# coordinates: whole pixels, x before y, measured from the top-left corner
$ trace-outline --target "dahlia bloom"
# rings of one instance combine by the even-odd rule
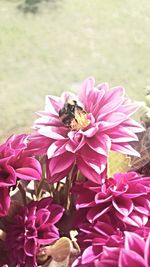
[[[82,253],[82,264],[87,264],[87,263],[95,261],[96,259],[100,259],[102,253],[103,247],[103,246],[114,247],[112,246],[119,247],[122,245],[123,235],[119,228],[116,227],[112,225],[109,216],[103,216],[102,220],[91,224],[88,222],[84,223],[80,225],[80,229],[78,237],[77,236],[78,244],[80,245]]]
[[[0,216],[5,216],[7,213],[8,209],[10,205],[10,198],[9,193],[10,187],[12,187],[16,185],[17,179],[30,180],[39,180],[41,177],[41,168],[40,164],[37,160],[32,157],[28,156],[25,155],[24,152],[27,147],[27,136],[23,134],[21,135],[14,135],[9,138],[5,143],[0,145],[0,193],[1,191],[0,198]]]
[[[95,267],[126,267],[130,266],[135,267],[149,267],[150,265],[150,233],[149,236],[144,240],[141,236],[131,232],[125,232],[125,235],[124,246],[120,249],[113,247],[114,248],[106,247],[103,248],[103,252],[101,257],[101,261],[97,262],[97,264],[95,264]]]
[[[101,84],[95,87],[95,83],[93,78],[89,78],[83,82],[80,92],[78,96],[68,92],[62,94],[61,97],[51,96],[47,96],[45,110],[37,114],[41,117],[35,121],[34,126],[36,133],[31,136],[33,149],[40,154],[43,152],[42,144],[43,144],[45,150],[47,145],[47,168],[51,182],[56,182],[63,178],[69,173],[75,163],[83,175],[92,181],[97,183],[101,183],[101,179],[103,178],[108,156],[110,149],[116,151],[130,155],[139,156],[139,155],[129,144],[130,141],[138,141],[137,137],[135,133],[143,131],[143,127],[132,119],[130,119],[130,115],[136,111],[137,106],[129,101],[124,95],[124,89],[121,87],[116,87],[110,90],[109,89],[107,84]],[[40,144],[41,136],[43,137],[43,143]]]
[[[59,233],[57,227],[54,225],[59,221],[63,214],[63,208],[59,205],[52,203],[52,199],[50,197],[41,199],[40,201],[34,201],[30,202],[27,206],[20,208],[9,223],[7,221],[6,228],[6,238],[5,243],[8,253],[11,266],[26,267],[24,266],[33,267],[37,266],[36,257],[40,246],[51,244],[59,238]]]
[[[104,246],[113,247],[118,247],[116,248],[122,247],[123,239],[123,233],[118,229],[114,226],[111,223],[109,216],[105,215],[102,219],[103,220],[90,224],[88,221],[79,225],[80,231],[79,229],[79,234],[77,238],[79,244],[82,252],[81,256],[76,259],[72,266],[72,267],[76,266],[80,267],[81,266],[85,266],[94,267],[96,262],[100,260],[103,252],[103,248]]]
[[[118,226],[119,228],[123,226],[125,227],[124,230],[128,229],[128,227],[141,227],[145,226],[148,222],[150,214],[150,177],[140,177],[137,173],[133,172],[126,173],[120,173],[114,174],[114,177],[107,179],[103,185],[99,186],[90,182],[86,182],[78,185],[75,190],[78,195],[76,201],[76,205],[77,209],[87,208],[87,212],[86,217],[91,224],[97,220],[101,220],[101,218],[104,214],[108,214],[113,220],[113,224]]]
[[[112,232],[110,230],[110,225],[106,226],[103,222],[99,226],[97,222],[90,233],[91,228],[87,228],[85,232],[87,236],[85,240],[91,241],[91,246],[87,247],[81,256],[77,259],[76,259],[72,265],[72,267],[127,267],[131,266],[136,267],[150,267],[150,232],[145,238],[137,233],[131,232],[122,232],[122,235],[112,235],[111,237]],[[97,230],[97,235],[95,234]]]

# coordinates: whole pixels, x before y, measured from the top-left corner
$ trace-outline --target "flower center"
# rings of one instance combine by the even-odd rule
[[[72,100],[65,103],[63,108],[59,110],[59,116],[61,120],[66,127],[68,127],[72,130],[73,130],[77,131],[86,127],[90,124],[90,120],[88,120],[87,115],[87,114],[83,109],[83,108],[79,106],[75,100]]]

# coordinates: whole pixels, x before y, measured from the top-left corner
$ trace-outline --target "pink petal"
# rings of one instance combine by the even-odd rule
[[[99,128],[101,132],[103,132],[109,129],[111,129],[115,127],[124,122],[127,118],[124,114],[117,112],[113,112],[113,113],[106,116],[103,119],[99,125]]]
[[[48,245],[49,243],[49,245],[53,243],[57,240],[59,239],[59,234],[56,229],[55,232],[53,232],[55,227],[55,225],[53,228],[51,224],[48,225],[47,223],[45,228],[44,226],[43,228],[43,225],[41,230],[46,233],[45,237],[44,238],[42,237],[43,238],[38,238],[38,245],[42,245],[40,246],[43,247],[43,245]],[[51,229],[52,227],[52,231]]]
[[[59,221],[63,214],[64,210],[60,205],[54,204],[53,205],[51,208],[51,213],[49,217],[49,220],[52,225],[53,225]]]
[[[27,149],[24,151],[24,155],[29,156],[41,155],[46,154],[46,152],[51,143],[51,142],[50,138],[37,134],[32,134],[29,136],[29,140]]]
[[[107,132],[107,133],[111,139],[113,143],[118,143],[127,142],[134,141],[138,141],[138,138],[136,134],[135,134],[127,128],[125,128],[120,125],[117,129],[117,126],[115,130],[115,128],[110,131]]]
[[[42,127],[40,126],[55,126],[59,127],[62,126],[62,123],[58,116],[56,117],[52,117],[52,115],[51,114],[44,111],[42,112],[43,111],[35,113],[41,117],[35,120],[33,128],[37,129],[40,128]]]
[[[73,92],[66,91],[62,93],[60,98],[61,100],[61,105],[59,109],[63,107],[65,105],[63,104],[69,101],[67,100],[76,100],[78,103],[78,96],[72,93]]]
[[[144,197],[140,197],[140,194],[137,199],[134,200],[134,210],[139,212],[140,213],[144,214],[145,215],[150,216],[150,204],[149,200]]]
[[[46,126],[41,128],[38,130],[38,133],[45,136],[55,140],[60,140],[65,139],[65,137],[67,133],[68,129],[64,127],[58,127],[50,126]]]
[[[145,243],[143,238],[142,238],[138,235],[132,232],[125,232],[125,249],[130,250],[132,250],[136,252],[142,256],[143,258],[144,256],[144,249]]]
[[[101,261],[99,260],[95,261],[94,263],[94,267],[118,267],[117,261],[110,259],[106,259],[102,260]],[[76,266],[79,267],[81,266]],[[89,267],[91,267],[90,265]]]
[[[120,213],[116,213],[116,215],[119,219],[128,224],[136,227],[143,227],[148,221],[148,217],[144,215],[140,214],[137,213],[133,211],[128,217],[121,215]]]
[[[85,143],[85,139],[83,135],[81,135],[81,138],[77,140],[76,139],[76,135],[73,137],[75,137],[73,141],[71,140],[68,141],[65,146],[65,149],[70,152],[75,153],[83,147]]]
[[[48,95],[47,97],[46,95],[45,104],[45,111],[49,112],[54,115],[57,115],[58,117],[58,112],[60,108],[60,97]]]
[[[111,211],[111,205],[108,206],[103,204],[101,206],[99,205],[95,207],[93,207],[89,210],[87,214],[87,218],[89,221],[91,223],[98,219],[99,218],[104,214],[108,212],[110,209]]]
[[[109,224],[104,222],[98,221],[94,226],[94,228],[97,232],[106,237],[108,237],[112,235],[113,233],[114,235],[114,230],[113,226]],[[93,243],[96,241],[98,242],[96,243],[100,243],[96,240],[99,238],[94,238]]]
[[[50,160],[50,158],[58,156],[66,152],[65,146],[66,147],[67,140],[62,139],[64,140],[59,140],[52,143],[49,147],[47,151],[48,160],[49,158]]]
[[[111,141],[108,135],[102,134],[102,135],[97,134],[95,137],[86,139],[86,142],[89,146],[91,148],[98,153],[103,155],[106,156],[107,156],[111,146]]]
[[[122,249],[121,248],[119,259],[119,267],[130,267],[128,266],[137,267],[147,267],[145,263],[145,262],[142,257],[135,252],[130,250]]]
[[[137,136],[130,128],[126,127],[123,126],[123,124],[119,124],[121,125],[115,127],[115,128],[108,130],[107,133],[110,137],[111,138],[120,138],[118,137],[127,138],[131,138],[135,140],[138,140]]]
[[[0,187],[8,187],[16,184],[16,178],[17,180],[16,174],[14,168],[8,165],[4,165],[4,167],[1,163],[0,170],[1,168],[0,175]]]
[[[82,157],[82,158],[87,165],[93,169],[99,174],[100,174],[105,170],[106,166],[106,162],[107,158],[105,156],[101,155],[100,155],[91,149],[87,146],[85,145],[80,151],[80,157]]]
[[[73,154],[71,153],[65,152],[67,153],[65,153],[60,156],[55,157],[50,160],[49,166],[50,172],[52,176],[57,173],[59,173],[70,167],[74,162],[75,159]]]
[[[71,266],[72,267],[81,267],[82,266],[80,262],[81,262],[81,257],[79,257],[74,261],[73,262]]]
[[[96,256],[94,255],[93,246],[89,246],[91,247],[86,248],[83,253],[82,256],[82,264],[86,264],[91,262],[96,259]]]
[[[94,198],[94,193],[92,194],[93,193],[89,190],[85,188],[82,188],[82,194],[79,194],[81,195],[77,198],[76,203],[76,209],[80,209],[86,207],[90,207],[95,205]]]
[[[131,217],[138,225],[138,227],[142,227],[147,224],[148,220],[148,216],[144,215],[145,214],[141,214],[137,212],[135,212],[133,211],[130,216],[131,216]]]
[[[150,266],[150,231],[145,244],[144,258],[147,266]]]
[[[130,116],[136,112],[139,108],[139,105],[136,103],[132,103],[128,101],[127,103],[123,104],[119,107],[118,107],[117,111],[121,112],[129,116]]]
[[[44,208],[39,210],[38,210],[36,214],[36,224],[40,226],[38,227],[41,227],[41,225],[47,223],[48,220],[50,215],[50,211],[48,209]]]
[[[47,178],[50,183],[54,183],[59,181],[64,178],[68,175],[72,168],[72,165],[63,171],[59,173],[57,173],[53,175],[52,176],[49,170],[49,164],[47,164]]]
[[[116,247],[108,247],[104,246],[103,249],[102,258],[101,256],[102,260],[106,258],[110,258],[111,260],[118,261],[119,251],[120,253],[120,248]]]
[[[133,202],[129,199],[127,199],[123,197],[116,197],[112,202],[113,205],[116,210],[124,216],[128,216],[132,211],[134,207]]]
[[[100,113],[100,109],[101,103],[103,100],[103,98],[105,94],[105,90],[103,89],[99,90],[96,88],[94,88],[91,94],[92,94],[92,102],[89,96],[89,100],[90,105],[89,109],[90,111],[94,116],[96,120],[97,121],[98,121],[97,119]]]
[[[89,138],[94,136],[99,130],[98,126],[93,126],[95,127],[92,127],[88,129],[83,132],[84,136],[88,137]]]
[[[92,91],[92,90],[94,87],[95,82],[94,78],[91,77],[91,78],[86,79],[82,84],[81,86],[80,93],[79,97],[81,101],[82,102],[84,103],[87,108],[89,103],[87,102],[89,99],[89,95]],[[88,111],[87,109],[86,111]]]
[[[96,173],[94,169],[89,166],[90,165],[86,163],[82,158],[83,157],[77,157],[77,165],[82,174],[90,180],[96,183],[101,184],[101,181],[102,177],[100,173],[100,176],[97,172]]]
[[[123,127],[126,127],[135,133],[141,132],[145,131],[145,129],[141,124],[130,118],[131,119],[129,119],[124,122],[123,123]]]
[[[106,193],[100,192],[96,194],[95,197],[95,203],[98,204],[111,201],[112,199],[112,195],[107,195]]]
[[[36,170],[31,168],[26,167],[24,168],[20,168],[16,169],[16,175],[19,179],[28,180],[39,180],[41,178],[41,174]]]
[[[116,211],[115,216],[116,216],[120,219],[119,220],[123,221],[125,223],[135,227],[139,227],[139,224],[134,220],[130,217],[126,217],[121,214],[117,212]]]
[[[120,87],[117,87],[112,89],[108,92],[107,93],[104,98],[102,107],[100,107],[100,116],[99,114],[98,120],[102,119],[105,115],[110,113],[117,109],[122,103],[124,99],[124,88]]]
[[[51,203],[52,205],[52,201],[53,201],[51,197],[45,197],[47,198],[43,198],[38,202],[37,203],[37,209],[39,210],[45,208],[47,209],[48,208]]]
[[[33,257],[35,253],[36,249],[36,247],[37,243],[35,238],[32,238],[28,239],[25,241],[24,248],[26,255],[31,256]]]
[[[35,180],[39,180],[41,177],[41,166],[39,162],[35,159],[34,158],[26,157],[27,158],[22,158],[16,162],[16,174],[18,178],[25,180],[31,180],[31,179]]]
[[[119,144],[113,143],[112,142],[111,150],[119,152],[125,154],[129,155],[134,156],[140,157],[140,154],[128,144],[126,143]]]
[[[109,84],[105,82],[105,83],[98,84],[97,87],[100,91],[103,90],[105,91],[105,93],[109,92]]]

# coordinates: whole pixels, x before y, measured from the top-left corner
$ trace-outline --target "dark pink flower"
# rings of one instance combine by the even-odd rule
[[[79,233],[77,239],[78,243],[80,246],[82,254],[81,255],[75,262],[73,266],[88,266],[89,263],[92,266],[90,267],[95,266],[95,262],[99,261],[103,252],[103,248],[104,246],[113,247],[118,247],[118,248],[122,246],[123,238],[123,233],[116,227],[111,224],[111,220],[108,215],[104,215],[101,221],[97,221],[96,223],[90,224],[89,222],[83,223],[79,225]]]
[[[101,257],[101,261],[94,266],[99,267],[109,267],[107,266],[114,267],[130,267],[128,266],[137,267],[149,267],[150,265],[150,233],[148,236],[145,240],[139,235],[135,233],[131,232],[125,232],[125,238],[124,245],[119,251],[119,249],[114,247],[114,248],[105,247],[103,248],[103,252]]]
[[[41,177],[41,168],[40,164],[37,160],[32,157],[28,156],[26,156],[24,152],[27,147],[27,136],[23,134],[21,135],[14,135],[9,138],[5,143],[0,145],[0,192],[1,190],[0,199],[0,216],[2,216],[6,215],[10,204],[9,189],[14,186],[16,185],[17,179],[30,180],[39,180]]]
[[[87,267],[85,266],[94,267],[130,267],[128,266],[136,267],[150,267],[150,228],[149,233],[145,238],[133,232],[123,232],[121,239],[115,237],[113,241],[107,243],[107,245],[103,243],[105,243],[106,239],[100,239],[100,232],[104,234],[104,228],[100,226],[99,231],[99,237],[95,238],[93,235],[92,245],[85,250],[82,254],[72,265],[72,267]],[[88,231],[87,232],[87,240],[88,238]],[[112,238],[110,235],[110,240]],[[88,229],[90,232],[90,228]]]
[[[7,234],[5,243],[7,248],[8,253],[10,262],[12,267],[14,266],[23,267],[27,266],[29,267],[33,267],[37,266],[36,257],[40,246],[51,244],[59,238],[59,233],[57,227],[54,225],[59,221],[63,214],[63,208],[59,205],[53,204],[52,199],[48,197],[43,199],[39,201],[33,201],[25,207],[20,207],[20,208],[9,223],[6,224],[6,232]]]
[[[113,219],[115,224],[119,226],[119,228],[121,223],[126,227],[132,226],[133,227],[141,227],[147,224],[150,214],[150,177],[140,177],[137,173],[133,172],[127,173],[121,173],[115,174],[113,178],[107,179],[105,183],[101,186],[97,186],[90,182],[86,182],[78,185],[76,189],[76,193],[78,193],[76,204],[77,209],[88,208],[86,217],[88,221],[92,223],[97,220],[101,220],[101,217],[105,214],[109,214]]]
[[[142,177],[133,171],[128,173],[119,173],[114,175],[113,178],[106,179],[102,185],[98,185],[90,181],[78,182],[73,190],[76,201],[76,205],[77,211],[74,225],[78,230],[77,240],[81,248],[82,254],[74,263],[72,267],[88,266],[95,267],[116,267],[133,266],[129,264],[123,265],[118,265],[118,261],[120,256],[120,248],[123,254],[124,242],[124,231],[130,231],[130,233],[134,233],[146,239],[150,230],[149,226],[150,206],[150,177]],[[106,259],[105,253],[107,257]]]
[[[124,89],[121,87],[116,87],[110,90],[109,89],[107,84],[102,84],[95,87],[94,79],[90,78],[83,82],[79,96],[73,94],[68,92],[62,94],[61,97],[51,96],[46,96],[46,102],[45,111],[38,113],[40,118],[35,121],[34,126],[37,133],[32,136],[32,149],[41,155],[43,151],[42,143],[45,149],[47,145],[48,168],[50,180],[51,182],[55,182],[66,176],[69,172],[75,163],[84,176],[97,183],[100,183],[106,166],[108,153],[110,149],[116,151],[127,154],[136,156],[140,155],[129,145],[129,142],[138,140],[135,133],[143,131],[143,127],[133,120],[129,118],[131,114],[135,112],[137,106],[129,101],[124,95]],[[45,142],[41,143],[40,144],[41,136],[45,137]]]

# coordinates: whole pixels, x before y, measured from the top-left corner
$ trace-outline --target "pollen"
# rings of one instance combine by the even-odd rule
[[[87,127],[90,123],[90,122],[87,118],[87,113],[80,111],[76,110],[78,111],[75,111],[75,118],[71,121],[70,128],[73,130],[80,131],[78,130],[83,129]]]
[[[80,131],[78,130],[83,129],[86,127],[90,124],[90,120],[88,120],[87,115],[87,114],[82,107],[79,106],[75,100],[71,100],[71,101],[66,102],[64,106],[59,112],[59,116],[64,125],[74,131]]]

